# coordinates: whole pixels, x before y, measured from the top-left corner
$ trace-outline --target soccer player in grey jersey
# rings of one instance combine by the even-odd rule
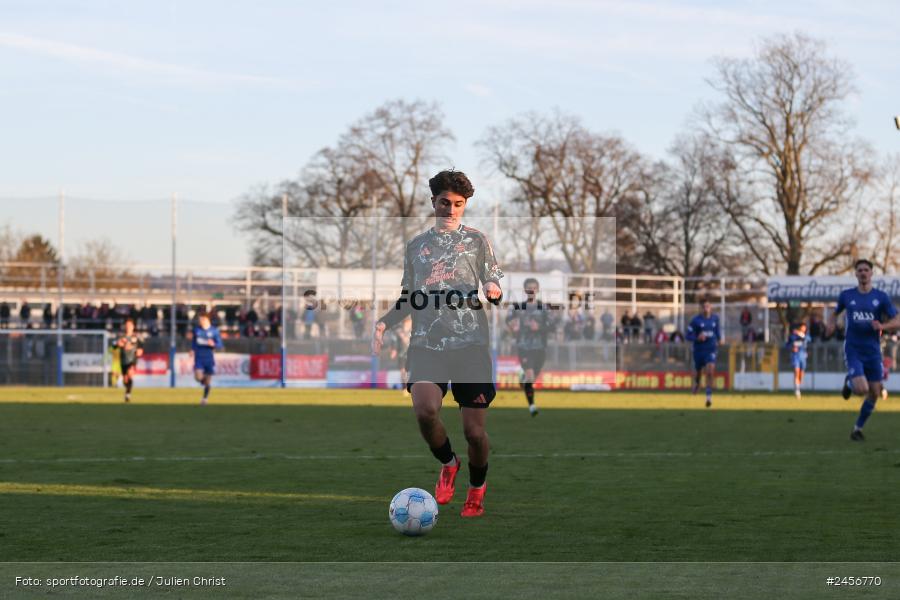
[[[134,322],[130,317],[124,323],[125,331],[123,335],[116,340],[114,344],[119,350],[121,370],[125,391],[124,402],[130,402],[134,376],[136,369],[137,361],[143,354],[142,342],[139,336],[135,332]]]
[[[539,413],[534,400],[535,395],[534,384],[545,362],[548,335],[556,326],[557,322],[551,310],[557,307],[543,303],[538,297],[540,288],[538,280],[534,278],[527,278],[523,285],[526,298],[524,302],[513,304],[506,320],[508,326],[516,337],[516,347],[521,367],[523,371],[522,383],[531,416],[535,416]]]
[[[435,494],[438,503],[447,504],[452,498],[460,462],[453,450],[440,415],[442,400],[451,381],[454,400],[459,404],[467,443],[470,483],[462,517],[482,516],[490,441],[485,430],[486,409],[496,395],[489,344],[488,319],[477,292],[481,286],[488,301],[499,304],[502,296],[499,281],[503,276],[485,234],[460,223],[469,199],[475,191],[464,173],[450,170],[439,173],[429,181],[434,211],[434,226],[410,241],[406,246],[401,295],[393,307],[376,324],[373,341],[373,352],[381,352],[384,330],[395,325],[408,315],[413,318],[409,354],[409,388],[415,414],[423,437],[442,466]]]

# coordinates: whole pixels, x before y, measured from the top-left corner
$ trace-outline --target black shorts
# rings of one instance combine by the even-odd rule
[[[135,367],[137,363],[135,362],[123,362],[121,363],[120,364],[121,372],[123,375],[128,373],[129,370]]]
[[[495,397],[496,391],[493,381],[493,369],[492,358],[487,346],[472,346],[460,349],[439,351],[413,347],[409,349],[409,380],[407,391],[412,391],[412,385],[417,382],[431,382],[441,387],[442,396],[448,392],[448,383],[452,382],[453,399],[462,407],[475,408],[487,408]]]
[[[521,366],[523,370],[533,369],[535,379],[544,366],[546,356],[546,350],[519,350],[518,355]]]

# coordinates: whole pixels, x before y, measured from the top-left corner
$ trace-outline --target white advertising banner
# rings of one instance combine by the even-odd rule
[[[62,361],[62,371],[68,373],[103,373],[103,362],[106,355],[98,353],[64,353]]]
[[[733,382],[735,390],[746,391],[772,391],[774,387],[774,377],[772,373],[752,372],[739,372],[734,374]]]
[[[244,354],[217,352],[215,356],[215,374],[213,378],[213,386],[230,387],[265,386],[274,386],[274,381],[252,380],[250,376],[250,355]],[[194,377],[194,362],[189,353],[175,353],[175,382],[177,387],[190,387],[198,385]],[[137,386],[158,387],[167,387],[169,383],[169,376],[165,369],[164,362],[161,369],[157,368],[153,370],[148,368],[143,374],[140,369],[135,376],[135,382]]]
[[[857,279],[853,276],[775,276],[767,279],[767,292],[768,300],[772,302],[787,302],[791,301],[806,302],[812,301],[829,302],[835,302],[838,296],[842,290],[857,286]],[[873,276],[873,286],[884,291],[893,298],[900,298],[900,275]]]

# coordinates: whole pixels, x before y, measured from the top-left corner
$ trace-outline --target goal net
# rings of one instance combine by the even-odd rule
[[[109,385],[113,361],[109,332],[102,330],[49,330],[27,329],[1,329],[0,334],[0,384],[8,385],[73,386],[92,386],[105,387]]]

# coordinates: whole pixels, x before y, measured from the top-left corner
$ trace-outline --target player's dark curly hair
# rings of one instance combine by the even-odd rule
[[[870,270],[874,270],[874,266],[872,262],[867,259],[863,258],[862,259],[858,259],[854,264],[854,270],[858,268],[860,264],[864,264],[868,266]]]
[[[462,196],[467,199],[474,195],[474,188],[466,175],[461,171],[451,170],[445,170],[440,172],[429,180],[429,186],[433,197],[447,191],[453,192]]]

